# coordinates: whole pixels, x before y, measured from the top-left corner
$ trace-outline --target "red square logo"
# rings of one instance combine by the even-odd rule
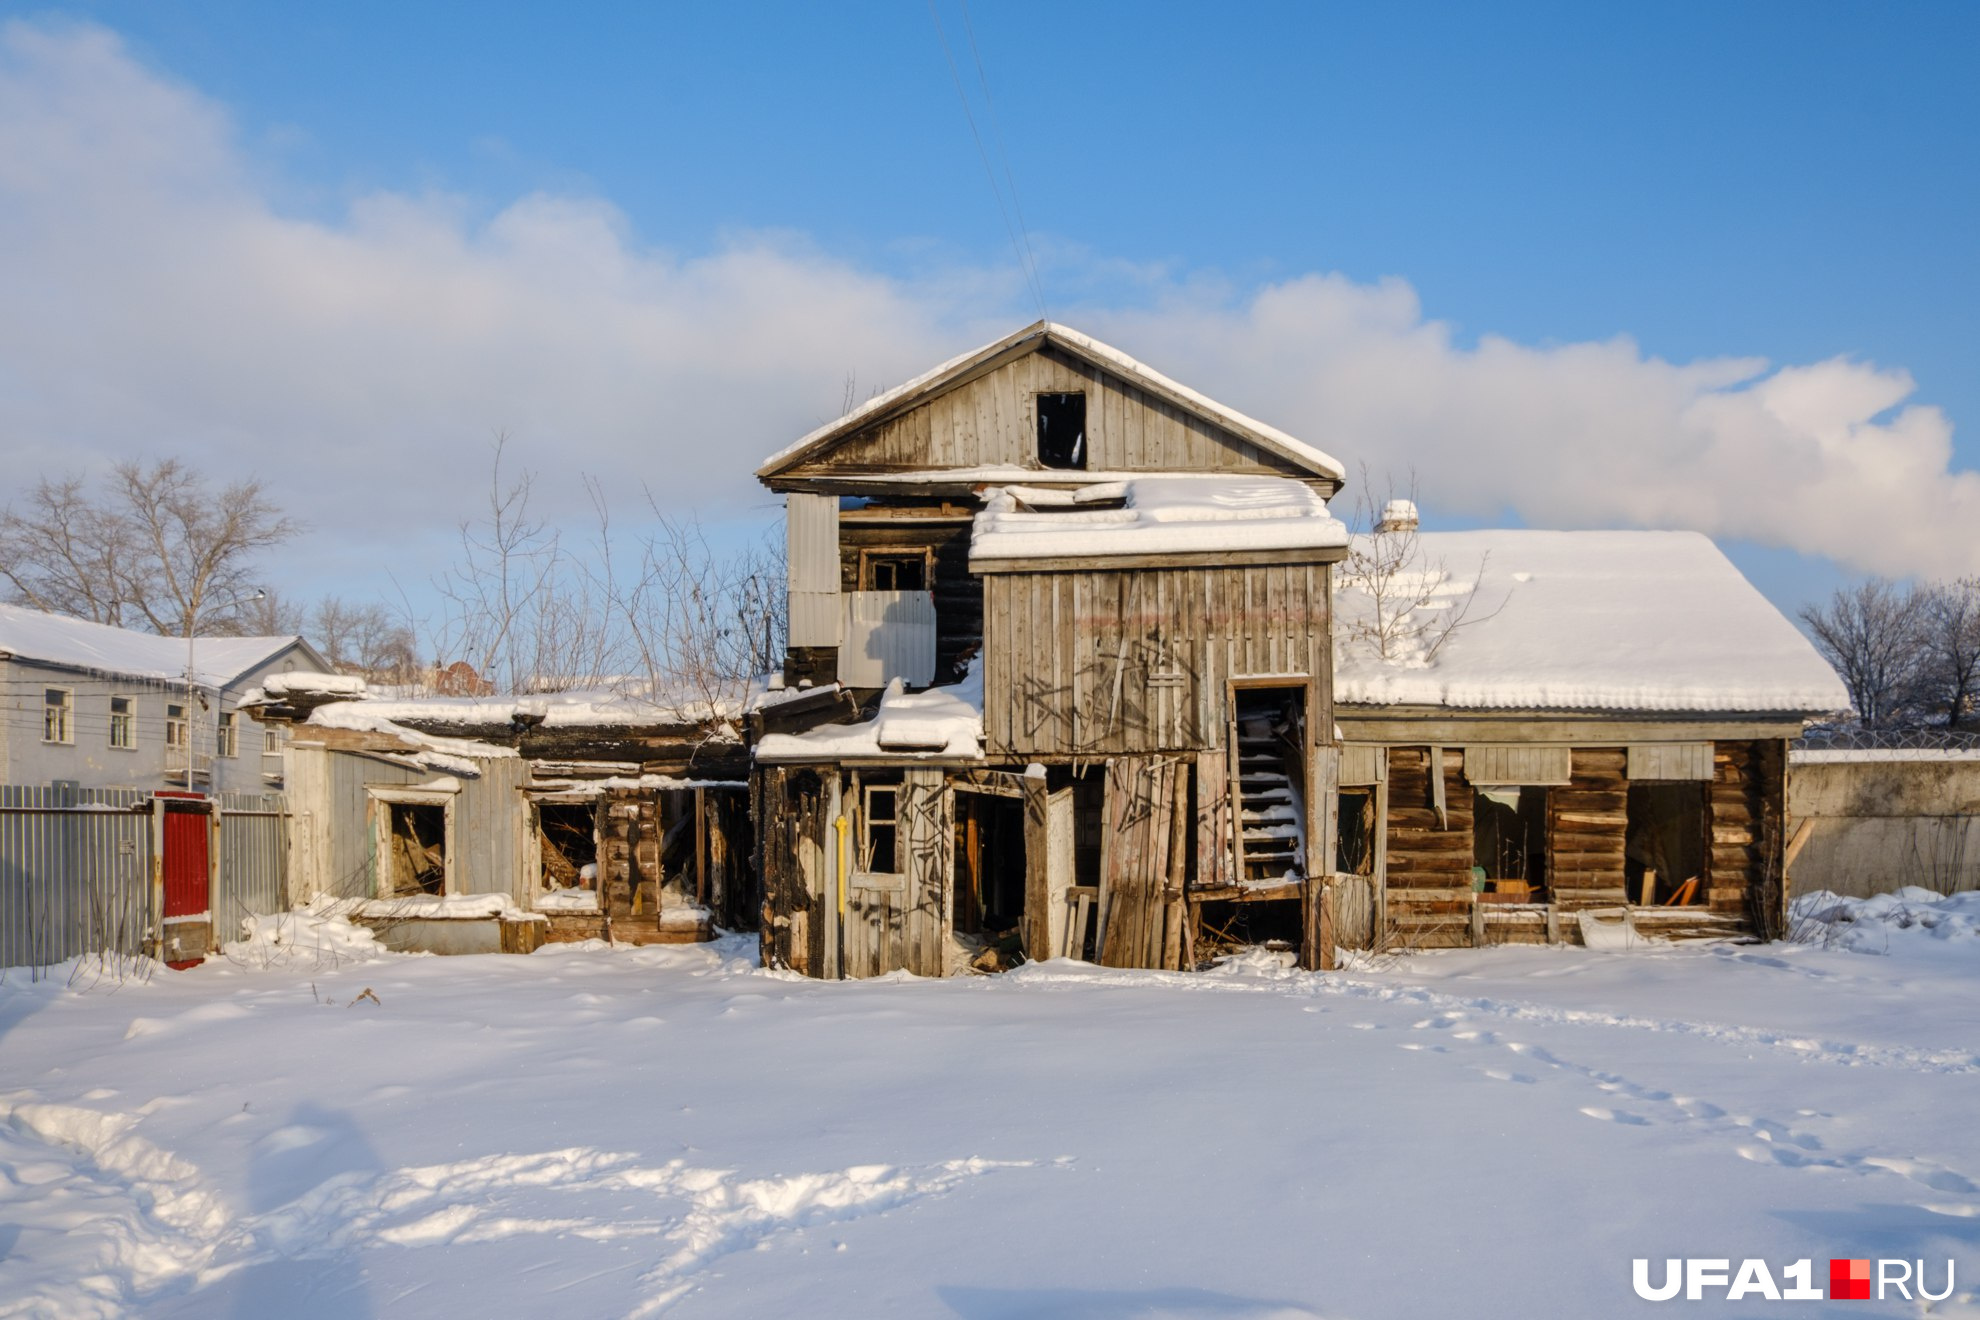
[[[1871,1262],[1866,1259],[1830,1259],[1829,1300],[1870,1300]]]

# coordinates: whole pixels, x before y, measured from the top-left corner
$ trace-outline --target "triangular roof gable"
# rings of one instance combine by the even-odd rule
[[[185,678],[186,639],[139,632],[19,606],[0,605],[0,654],[20,660],[112,678],[125,677],[171,682]],[[208,686],[229,687],[244,675],[296,649],[316,668],[328,667],[319,653],[300,636],[202,637],[195,640],[194,653],[198,681]]]
[[[758,479],[767,481],[811,463],[872,428],[908,412],[1011,361],[1050,346],[1221,431],[1225,431],[1315,477],[1336,482],[1344,480],[1345,470],[1335,458],[1274,428],[1196,392],[1106,344],[1069,327],[1042,320],[1005,337],[947,361],[928,372],[871,399],[839,419],[819,428],[767,459],[757,470]]]

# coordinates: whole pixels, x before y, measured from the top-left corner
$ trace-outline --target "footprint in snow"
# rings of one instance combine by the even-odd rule
[[[1490,1078],[1502,1081],[1521,1084],[1534,1084],[1537,1079],[1530,1075],[1497,1069],[1485,1069],[1485,1075]]]
[[[1646,1117],[1626,1111],[1597,1107],[1582,1107],[1579,1112],[1591,1118],[1633,1126],[1651,1126],[1651,1121]]]

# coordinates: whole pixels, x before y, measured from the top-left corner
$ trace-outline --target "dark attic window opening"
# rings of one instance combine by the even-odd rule
[[[1044,467],[1062,469],[1084,469],[1087,465],[1086,420],[1086,396],[1082,393],[1042,393],[1035,396],[1038,460]]]
[[[866,581],[862,589],[877,591],[918,591],[928,589],[926,555],[920,551],[910,554],[869,556],[866,561]]]

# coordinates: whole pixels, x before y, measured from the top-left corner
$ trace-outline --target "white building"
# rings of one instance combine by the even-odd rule
[[[6,715],[0,722],[0,783],[35,785],[67,781],[83,788],[190,789],[197,792],[261,792],[281,785],[280,729],[265,729],[237,712],[238,699],[273,673],[328,670],[328,662],[301,637],[203,637],[193,640],[152,635],[15,606],[0,605],[0,696]]]

